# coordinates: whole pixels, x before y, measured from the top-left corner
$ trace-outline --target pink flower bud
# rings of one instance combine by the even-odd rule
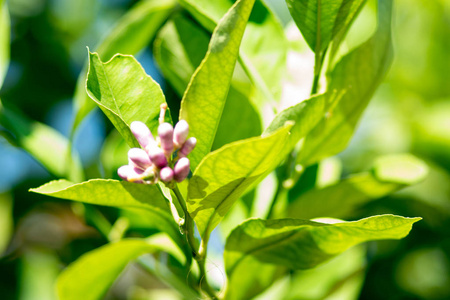
[[[174,177],[177,182],[181,182],[182,181],[188,176],[189,172],[190,162],[188,158],[184,157],[180,159],[179,159],[177,163],[175,164],[174,169]]]
[[[138,121],[135,121],[130,124],[130,129],[140,145],[144,148],[145,148],[150,144],[155,142],[153,137],[150,131],[146,125],[142,122]]]
[[[174,171],[169,167],[165,167],[161,169],[160,172],[159,176],[161,180],[165,182],[171,182],[174,176]]]
[[[184,120],[180,120],[176,125],[174,129],[174,133],[173,140],[174,144],[177,149],[181,148],[186,141],[189,131],[189,127],[188,123]]]
[[[173,128],[171,124],[167,123],[163,123],[159,126],[158,131],[158,135],[160,139],[161,143],[161,147],[165,154],[168,156],[172,153],[174,148],[173,141]]]
[[[152,166],[152,163],[150,159],[148,154],[143,150],[139,148],[133,148],[129,150],[128,155],[129,161],[131,161],[133,165],[140,169],[145,170],[151,166]]]
[[[144,173],[144,171],[129,165],[123,165],[125,166],[121,166],[118,170],[118,175],[124,180],[131,182],[139,183],[143,183],[142,176]]]
[[[186,141],[179,151],[178,154],[179,157],[185,157],[195,148],[196,144],[197,141],[195,137],[192,137],[186,140]]]
[[[149,156],[153,164],[160,169],[166,166],[167,166],[168,162],[166,157],[162,149],[153,144],[150,145],[150,146],[145,149]]]

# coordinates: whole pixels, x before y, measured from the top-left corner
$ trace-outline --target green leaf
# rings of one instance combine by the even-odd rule
[[[158,125],[158,119],[160,111],[160,105],[165,102],[165,97],[159,85],[149,76],[145,72],[141,65],[132,56],[119,54],[114,56],[109,62],[103,63],[100,59],[98,54],[89,52],[90,63],[86,89],[89,95],[103,111],[127,142],[130,147],[140,147],[137,141],[134,137],[129,128],[130,123],[134,121],[142,121],[149,127],[152,132],[156,134]]]
[[[176,0],[149,0],[145,1],[141,1],[134,6],[122,17],[111,31],[97,46],[96,50],[102,57],[106,61],[110,60],[116,53],[135,55],[145,47],[154,37],[161,26],[170,14],[176,4]],[[84,118],[95,106],[86,93],[85,87],[86,83],[86,79],[87,61],[85,66],[78,79],[75,94],[75,108],[76,114],[73,129],[75,130]]]
[[[99,179],[93,179],[85,182],[76,184],[66,180],[60,180],[52,181],[38,188],[30,189],[31,192],[37,193],[59,198],[92,204],[117,207],[141,208],[170,213],[167,201],[163,196],[159,189],[156,185],[149,185],[132,183],[123,181]]]
[[[389,67],[392,55],[391,38],[391,19],[392,1],[378,1],[378,28],[376,33],[365,43],[341,59],[329,75],[328,91],[339,91],[343,93],[339,100],[330,105],[322,120],[306,138],[304,145],[299,156],[300,163],[306,166],[326,157],[336,154],[343,150],[352,136],[359,119],[376,89],[381,82]]]
[[[290,279],[289,283],[289,287],[284,289],[285,294],[279,297],[286,300],[303,299],[339,299],[354,300],[359,299],[360,290],[363,284],[366,271],[367,259],[367,253],[365,245],[359,245],[349,249],[343,253],[320,266],[312,269],[304,270],[297,270]]]
[[[164,26],[158,35],[155,45],[154,51],[156,59],[164,75],[175,89],[178,95],[182,96],[194,71],[200,64],[207,50],[210,37],[209,34],[193,21],[182,15],[176,15]],[[261,121],[255,107],[251,104],[250,97],[250,90],[246,93],[238,91],[236,79],[233,77],[226,101],[213,144],[212,149],[215,150],[226,144],[239,140],[261,135]]]
[[[286,154],[292,151],[298,141],[305,137],[317,124],[323,116],[325,109],[327,95],[319,95],[306,100],[305,100],[294,106],[288,108],[277,114],[274,119],[265,131],[265,133],[270,133],[284,126],[289,121],[293,121],[294,125],[291,130],[291,134],[289,137],[289,142],[286,148]]]
[[[68,146],[68,141],[64,136],[54,129],[44,124],[30,120],[24,116],[4,106],[0,103],[0,123],[7,131],[6,137],[12,144],[25,150],[47,169],[49,172],[58,177],[67,178],[74,181],[81,181],[83,176],[81,163],[76,153],[71,158],[67,156]]]
[[[412,224],[420,220],[422,218],[407,218],[390,215],[382,215],[359,220],[359,221],[328,224],[304,220],[292,219],[260,220],[261,219],[250,220],[237,227],[229,236],[226,243],[224,256],[226,270],[228,277],[232,276],[240,262],[250,257],[266,263],[270,263],[287,267],[293,269],[305,269],[312,268],[341,253],[349,248],[362,242],[385,239],[400,239],[406,236],[412,228]]]
[[[239,48],[248,18],[250,14],[255,0],[238,0],[222,19],[217,26],[212,36],[208,51],[203,61],[192,77],[181,103],[180,118],[185,120],[189,123],[191,135],[197,138],[197,145],[190,155],[191,165],[192,170],[196,168],[204,156],[210,152],[222,114],[234,69],[239,53]]]
[[[164,247],[165,243],[157,243],[154,241],[150,243],[144,240],[136,239],[126,239],[115,243],[109,244],[92,251],[85,254],[63,271],[59,277],[57,283],[57,289],[58,295],[61,300],[77,300],[81,299],[88,300],[95,300],[102,299],[109,288],[128,263],[142,255],[149,253],[153,253],[159,250],[167,251],[169,247]]]
[[[14,227],[13,212],[13,199],[11,194],[3,192],[4,193],[0,193],[0,254],[2,254],[6,249],[10,242],[10,239],[12,235]]]
[[[263,101],[276,101],[280,99],[281,95],[281,83],[286,66],[286,60],[288,44],[283,28],[275,15],[262,1],[256,0],[248,22],[245,35],[242,41],[241,48],[240,63],[253,83],[259,90],[262,95],[258,95],[258,97],[263,97]],[[186,8],[200,24],[202,24],[207,30],[212,31],[221,18],[231,6],[234,1],[226,0],[217,0],[213,1],[205,0],[181,0],[180,4]],[[259,105],[261,101],[259,99],[255,102]]]
[[[402,188],[422,181],[427,176],[427,167],[422,161],[410,155],[390,155],[378,159],[372,171],[351,176],[333,185],[320,189],[314,189],[308,191],[292,201],[287,211],[289,217],[296,218],[308,219],[320,217],[334,217],[341,218],[349,216],[355,209],[373,200],[384,197]]]
[[[244,192],[248,187],[262,179],[267,173],[275,168],[283,158],[280,154],[284,151],[291,126],[286,126],[269,136],[253,138],[230,144],[206,156],[194,173],[190,181],[188,190],[187,203],[188,212],[193,217],[202,238],[202,243],[206,244],[210,234],[235,202]]]
[[[270,263],[266,263],[249,256],[238,264],[233,274],[228,275],[227,288],[225,292],[224,299],[229,300],[244,300],[251,299],[265,290],[277,280],[282,274],[283,276],[287,268]]]
[[[331,41],[342,31],[346,31],[366,0],[286,0],[290,13],[305,39],[308,44],[313,51],[318,54],[326,50]]]
[[[8,10],[6,1],[2,0],[0,2],[0,88],[1,88],[4,78],[6,74],[9,63],[10,47],[10,22]]]

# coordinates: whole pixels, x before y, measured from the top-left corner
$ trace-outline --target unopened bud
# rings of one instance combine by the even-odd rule
[[[153,165],[150,159],[148,154],[143,150],[139,148],[133,148],[129,150],[128,155],[129,159],[132,163],[134,165],[138,168],[145,170]]]
[[[188,158],[184,157],[180,159],[179,159],[177,163],[175,164],[174,169],[174,179],[178,182],[185,180],[189,173],[190,162]]]
[[[130,129],[140,145],[144,148],[146,148],[149,144],[154,143],[154,139],[150,131],[146,125],[142,122],[138,121],[135,121],[130,124]]]
[[[118,169],[118,174],[122,179],[130,182],[141,183],[143,182],[142,177],[144,173],[144,171],[129,165],[124,165]]]
[[[165,182],[169,182],[173,180],[174,176],[174,171],[169,167],[165,167],[161,169],[160,172],[159,176],[161,180]]]
[[[175,126],[174,131],[173,141],[176,148],[180,149],[186,141],[189,131],[189,127],[188,123],[184,120],[180,120]]]
[[[186,140],[186,141],[179,151],[178,154],[179,157],[185,157],[195,148],[197,140],[195,137],[192,137]]]
[[[173,142],[173,128],[171,124],[167,123],[163,123],[159,126],[158,131],[158,135],[160,139],[162,149],[167,156],[171,155],[173,151],[174,147]]]
[[[151,160],[151,161],[156,167],[161,168],[167,166],[168,162],[163,150],[155,145],[151,145],[145,149],[149,156]]]

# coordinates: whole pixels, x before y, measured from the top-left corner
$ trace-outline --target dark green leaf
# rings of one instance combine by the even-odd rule
[[[284,151],[291,126],[286,126],[269,136],[253,138],[239,142],[229,144],[218,150],[207,155],[196,170],[190,180],[187,199],[187,209],[195,221],[203,239],[202,243],[206,244],[210,234],[238,198],[244,193],[247,188],[259,180],[278,165],[283,158],[280,154]]]
[[[329,75],[330,79],[328,90],[342,92],[338,101],[328,101],[332,102],[320,123],[310,133],[306,138],[304,145],[299,156],[300,164],[309,165],[321,159],[335,154],[343,150],[352,136],[359,119],[376,89],[386,73],[391,61],[391,19],[392,1],[379,1],[378,14],[378,28],[374,36],[362,45],[341,59]]]
[[[126,55],[116,55],[109,62],[103,63],[100,59],[97,53],[89,53],[90,61],[88,77],[86,87],[88,94],[97,104],[111,121],[127,142],[130,147],[139,147],[139,145],[129,129],[129,125],[134,121],[142,121],[149,127],[152,132],[156,134],[158,125],[158,120],[160,109],[160,105],[165,102],[165,97],[159,85],[149,76],[145,72],[141,65],[132,56]]]
[[[420,220],[420,218],[407,218],[390,215],[382,215],[359,220],[359,221],[328,224],[296,219],[263,220],[257,219],[247,221],[234,230],[227,239],[224,256],[227,275],[232,276],[240,263],[249,256],[265,263],[271,263],[293,269],[305,269],[312,268],[341,253],[351,247],[360,243],[373,240],[390,239],[400,239],[406,236],[412,228],[412,224]]]
[[[311,49],[317,54],[326,50],[330,42],[342,31],[346,31],[366,0],[286,0],[290,12],[294,20]]]
[[[135,55],[145,47],[154,37],[158,29],[167,18],[173,9],[176,2],[175,0],[148,0],[139,2],[122,17],[111,31],[99,44],[96,50],[102,57],[106,61],[110,60],[116,53]],[[83,119],[95,106],[89,98],[85,91],[86,79],[86,73],[84,70],[79,76],[75,93],[75,101],[76,115],[73,127],[75,130]],[[87,63],[84,69],[87,70]]]
[[[190,127],[190,134],[198,139],[196,147],[190,155],[191,165],[192,169],[196,168],[204,156],[210,152],[222,114],[234,69],[239,53],[239,48],[248,18],[250,14],[255,0],[238,0],[227,13],[218,24],[212,36],[206,56],[192,77],[181,104],[180,117],[188,122]]]

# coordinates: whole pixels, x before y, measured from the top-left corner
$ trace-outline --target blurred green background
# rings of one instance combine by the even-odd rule
[[[371,102],[349,147],[336,158],[342,162],[343,175],[367,170],[377,156],[391,153],[410,152],[426,161],[431,173],[424,182],[364,206],[353,219],[381,213],[423,217],[408,237],[400,241],[378,242],[368,244],[367,275],[359,299],[450,299],[450,0],[395,0],[394,27],[394,62],[388,75]],[[72,100],[77,80],[87,56],[86,46],[94,49],[98,41],[137,0],[8,0],[11,19],[11,60],[4,84],[0,91],[0,97],[5,105],[12,104],[29,118],[48,124],[67,136],[72,122]],[[36,187],[54,178],[23,151],[10,145],[5,138],[0,137],[0,288],[0,299],[54,299],[53,288],[54,280],[63,266],[73,261],[84,253],[107,242],[105,238],[81,219],[77,213],[82,207],[27,192],[30,187]],[[99,162],[99,155],[103,140],[112,127],[99,111],[90,114],[75,137],[75,147],[80,154],[84,166],[95,170]],[[170,87],[165,85],[152,58],[151,48],[147,48],[136,56],[148,73],[158,81],[170,95]],[[283,0],[268,1],[287,28],[291,22]],[[115,219],[118,213],[114,210],[102,208],[101,218]],[[124,299],[126,293],[117,288],[109,298]],[[161,283],[155,282],[149,288],[162,288]]]

